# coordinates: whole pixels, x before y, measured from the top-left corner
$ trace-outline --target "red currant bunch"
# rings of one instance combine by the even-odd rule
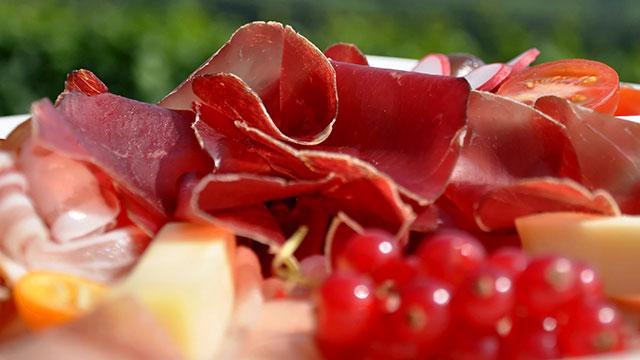
[[[325,356],[331,359],[530,359],[551,359],[566,356],[577,356],[625,349],[627,337],[619,312],[604,299],[602,284],[595,271],[585,264],[560,256],[529,257],[518,248],[501,248],[489,256],[477,238],[457,230],[443,230],[425,238],[414,254],[403,254],[401,247],[392,235],[378,230],[368,230],[349,240],[335,260],[336,267],[316,291],[317,319],[316,340]]]

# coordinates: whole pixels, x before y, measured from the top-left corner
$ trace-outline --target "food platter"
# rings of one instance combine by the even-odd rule
[[[532,47],[508,62],[488,64],[470,54],[428,54],[420,60],[364,55],[355,45],[338,43],[322,52],[290,27],[275,23],[255,22],[241,27],[222,48],[156,105],[110,93],[106,84],[89,70],[71,71],[55,104],[46,99],[33,102],[31,122],[17,128],[29,115],[0,117],[0,138],[17,129],[3,144],[0,210],[7,229],[0,266],[16,322],[33,331],[49,329],[67,342],[79,328],[89,331],[124,308],[158,321],[157,337],[171,339],[163,357],[178,353],[196,359],[227,353],[241,358],[262,346],[272,347],[282,321],[295,320],[283,344],[302,336],[304,350],[336,359],[355,354],[375,358],[409,359],[430,356],[464,358],[486,351],[489,359],[544,352],[546,357],[574,356],[635,349],[632,323],[621,311],[640,312],[634,253],[640,228],[640,158],[640,116],[637,106],[640,93],[629,84],[620,85],[616,70],[600,62],[583,59],[563,59],[531,66],[541,51]],[[280,345],[279,350],[290,356],[300,349]]]

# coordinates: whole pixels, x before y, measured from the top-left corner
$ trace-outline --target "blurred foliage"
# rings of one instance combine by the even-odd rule
[[[146,101],[157,101],[224,43],[238,26],[253,20],[275,20],[290,24],[322,49],[335,41],[354,42],[367,53],[417,58],[428,52],[468,52],[477,54],[487,61],[505,61],[534,45],[542,51],[541,61],[570,57],[584,57],[603,61],[614,67],[626,81],[640,82],[640,8],[635,0],[562,0],[558,1],[438,0],[425,1],[413,0],[282,0],[260,1],[241,0],[197,1],[140,0],[134,1],[61,1],[0,0],[0,115],[26,112],[31,101],[46,96],[53,99],[61,91],[66,73],[77,68],[87,68],[98,74],[115,93]]]

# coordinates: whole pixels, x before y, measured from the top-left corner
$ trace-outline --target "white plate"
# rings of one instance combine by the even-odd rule
[[[419,60],[402,58],[371,55],[367,55],[367,58],[371,66],[399,70],[410,71],[418,62]],[[15,116],[0,117],[0,139],[5,139],[10,132],[21,123],[27,119],[28,119],[29,115],[13,115]],[[628,116],[619,118],[640,123],[640,116]],[[640,85],[636,84],[629,84],[629,85],[640,88]]]

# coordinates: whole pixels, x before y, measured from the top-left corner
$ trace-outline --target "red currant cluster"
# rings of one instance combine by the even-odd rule
[[[488,256],[480,243],[467,233],[451,230],[442,231],[425,240],[414,255],[404,255],[393,237],[383,232],[372,230],[352,238],[335,260],[335,271],[321,284],[317,294],[317,342],[325,356],[330,359],[549,359],[625,349],[626,336],[619,312],[603,298],[602,285],[593,269],[581,263],[559,256],[529,258],[518,248],[504,248]]]

